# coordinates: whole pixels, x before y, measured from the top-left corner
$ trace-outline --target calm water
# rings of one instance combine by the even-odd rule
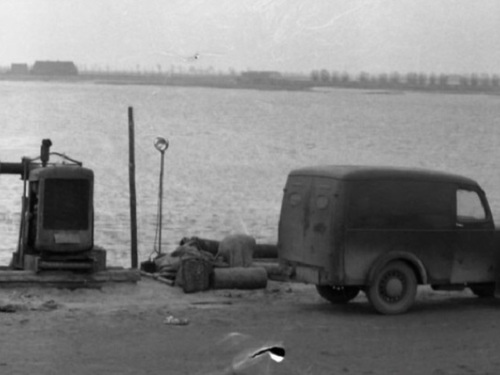
[[[282,190],[289,169],[314,164],[375,164],[423,167],[465,174],[478,180],[487,192],[498,222],[500,218],[500,97],[414,93],[394,94],[344,90],[305,92],[273,92],[141,86],[112,86],[92,84],[76,84],[0,82],[0,161],[20,161],[22,156],[38,156],[41,138],[52,138],[52,151],[61,152],[81,161],[95,172],[95,242],[108,249],[110,264],[128,266],[130,257],[128,174],[128,130],[127,107],[133,105],[135,112],[140,261],[146,259],[153,248],[157,210],[160,155],[153,147],[153,139],[160,134],[171,141],[165,158],[163,249],[171,252],[182,237],[194,235],[218,240],[230,233],[245,232],[256,237],[259,242],[275,242]],[[16,246],[22,184],[16,176],[2,175],[0,179],[0,263],[7,263]]]

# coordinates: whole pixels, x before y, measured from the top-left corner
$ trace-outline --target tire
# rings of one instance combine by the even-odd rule
[[[468,286],[471,290],[477,297],[482,298],[490,298],[494,297],[495,293],[495,283],[482,283],[478,284],[473,284]]]
[[[400,261],[394,261],[387,264],[378,271],[368,288],[368,299],[376,311],[382,314],[390,315],[403,313],[409,309],[413,304],[416,296],[417,284],[416,276],[413,270],[406,264]]]
[[[360,291],[360,287],[350,286],[340,286],[320,285],[316,285],[316,288],[320,296],[333,304],[343,304],[348,302],[356,297]]]

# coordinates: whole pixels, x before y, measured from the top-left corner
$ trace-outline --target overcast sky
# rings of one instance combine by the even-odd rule
[[[307,73],[314,69],[323,69],[354,72],[403,72],[417,71],[442,73],[500,73],[500,0],[203,0],[0,0],[0,65],[7,66],[14,62],[33,64],[35,60],[73,60],[78,66],[118,69],[169,69],[171,65],[187,68],[194,66],[224,70],[231,67],[237,70],[275,70]]]

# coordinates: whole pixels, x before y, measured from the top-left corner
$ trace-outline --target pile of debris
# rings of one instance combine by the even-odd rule
[[[183,238],[175,251],[169,254],[160,254],[150,262],[145,262],[141,265],[144,275],[153,277],[170,285],[180,286],[185,293],[189,293],[211,289],[257,289],[266,287],[269,275],[281,274],[277,263],[266,263],[254,264],[254,256],[277,259],[276,247],[271,245],[257,245],[253,237],[243,234],[235,234],[226,237],[220,242],[211,240],[201,239],[197,237]]]

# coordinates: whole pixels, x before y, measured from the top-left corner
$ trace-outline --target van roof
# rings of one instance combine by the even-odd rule
[[[456,183],[468,185],[473,185],[478,186],[477,182],[472,179],[459,175],[424,169],[398,167],[376,166],[331,165],[319,165],[300,168],[291,171],[289,176],[309,176],[328,177],[341,180],[409,180],[428,181],[448,183]]]

